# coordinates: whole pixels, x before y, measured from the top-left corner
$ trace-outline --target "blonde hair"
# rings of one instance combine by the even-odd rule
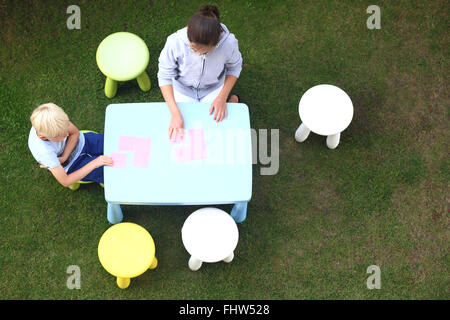
[[[65,135],[68,128],[70,122],[69,118],[62,108],[53,103],[47,103],[41,105],[34,110],[30,118],[33,127],[34,127],[38,134],[51,138],[58,137]]]

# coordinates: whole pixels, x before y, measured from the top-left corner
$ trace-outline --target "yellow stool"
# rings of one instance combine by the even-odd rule
[[[68,188],[74,191],[78,190],[80,186],[80,184],[84,184],[95,183],[92,181],[78,181],[78,182],[71,185]],[[80,130],[81,133],[86,133],[90,132],[97,133],[97,132],[89,130]],[[101,187],[104,187],[104,184],[100,183],[99,183]]]
[[[97,49],[96,58],[97,64],[101,72],[106,76],[105,87],[105,95],[109,98],[113,98],[117,91],[118,81],[128,81],[136,78],[139,86],[144,91],[148,91],[151,87],[151,82],[145,70],[149,62],[149,51],[147,46],[143,40],[138,36],[129,32],[116,32],[103,39]]]
[[[79,189],[80,185],[81,184],[85,184],[94,183],[94,181],[78,181],[78,182],[69,186],[68,188],[72,190],[73,191],[75,191]],[[98,184],[103,187],[104,187],[104,184],[100,183]]]
[[[155,247],[153,239],[146,229],[134,223],[125,222],[116,224],[112,226],[104,232],[99,242],[98,249],[98,254],[100,262],[105,270],[117,278],[117,285],[122,289],[128,288],[130,282],[130,278],[136,277],[142,274],[148,269],[153,269],[157,267],[157,259],[155,256]]]

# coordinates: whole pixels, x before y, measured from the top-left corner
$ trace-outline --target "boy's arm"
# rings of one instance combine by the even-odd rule
[[[67,161],[67,160],[72,152],[76,146],[80,135],[80,132],[77,127],[70,122],[68,131],[69,135],[66,141],[66,145],[63,154],[59,157],[58,158],[61,164]]]
[[[112,165],[113,163],[112,158],[107,156],[100,156],[95,159],[76,171],[69,174],[66,173],[64,169],[61,165],[57,167],[49,169],[58,182],[62,184],[64,187],[68,187],[73,184],[81,180],[93,170],[101,166],[106,165]]]

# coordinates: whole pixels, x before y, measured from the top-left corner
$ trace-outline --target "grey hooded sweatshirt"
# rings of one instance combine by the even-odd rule
[[[228,75],[239,77],[242,67],[242,57],[238,47],[238,41],[233,34],[229,32],[225,25],[221,24],[224,31],[220,35],[218,43],[213,50],[203,55],[199,56],[190,48],[187,33],[187,27],[179,30],[169,36],[159,58],[159,70],[157,75],[159,86],[172,85],[176,90],[185,95],[197,99],[201,99],[224,84],[225,77]]]

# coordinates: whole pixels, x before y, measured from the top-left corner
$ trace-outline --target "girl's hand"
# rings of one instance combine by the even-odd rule
[[[179,134],[181,139],[183,139],[184,135],[184,122],[183,118],[180,114],[176,114],[178,115],[172,116],[169,126],[168,130],[169,138],[171,141],[175,141],[178,134]]]
[[[226,97],[225,99],[219,96],[212,102],[209,112],[210,115],[214,109],[214,112],[213,119],[219,122],[226,118],[227,116],[227,110]]]
[[[95,168],[98,168],[105,165],[111,166],[113,165],[113,161],[111,157],[102,155],[100,156],[99,156],[94,160],[93,161]]]

